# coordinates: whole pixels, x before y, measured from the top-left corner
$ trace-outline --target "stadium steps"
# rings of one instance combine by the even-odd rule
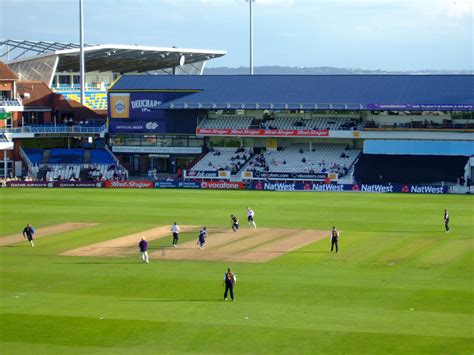
[[[44,150],[43,153],[42,164],[47,164],[49,160],[50,155],[50,151],[48,150]]]
[[[91,159],[91,150],[84,150],[83,163],[84,164],[89,164]]]
[[[245,162],[241,167],[235,174],[230,174],[238,179],[234,181],[240,181],[240,179],[242,171],[244,171],[244,167],[246,167],[250,161],[254,158],[255,154],[256,153],[252,153],[251,155]]]
[[[42,180],[46,178],[46,175],[48,171],[46,168],[43,168],[39,170],[36,176],[36,177],[38,180]]]
[[[89,173],[90,169],[83,169],[80,171],[79,178],[82,180],[90,180]]]
[[[188,164],[187,169],[188,171],[192,169],[208,152],[210,150],[206,147],[203,147],[201,154],[194,158],[192,162]]]

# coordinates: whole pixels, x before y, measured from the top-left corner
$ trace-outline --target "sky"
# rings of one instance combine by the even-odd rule
[[[253,3],[254,23],[254,66],[276,65],[300,67],[328,66],[332,67],[391,70],[474,70],[474,0],[257,0]],[[227,50],[227,56],[208,62],[207,67],[232,67],[249,66],[249,3],[244,0],[84,0],[85,43],[94,44],[129,44]],[[71,42],[79,42],[78,0],[0,0],[0,38]]]

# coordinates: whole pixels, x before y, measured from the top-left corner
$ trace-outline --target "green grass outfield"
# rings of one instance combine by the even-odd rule
[[[0,354],[107,354],[258,353],[287,353],[472,354],[474,350],[473,334],[474,278],[473,238],[474,230],[474,200],[471,196],[391,194],[256,192],[240,191],[71,189],[0,189],[0,236],[20,232],[26,223],[32,223],[36,228],[63,222],[99,222],[99,225],[37,240],[35,249],[24,242],[0,248]],[[57,255],[71,249],[177,221],[181,225],[229,226],[229,214],[234,213],[244,222],[246,206],[254,207],[257,226],[327,229],[335,225],[342,231],[339,255],[328,253],[329,240],[322,240],[266,263],[244,263],[229,265],[237,272],[236,302],[223,302],[222,277],[228,264],[223,262],[163,261],[153,260],[147,265],[139,263],[139,257],[121,258],[67,257]],[[447,235],[443,230],[443,208],[450,210],[452,232]]]

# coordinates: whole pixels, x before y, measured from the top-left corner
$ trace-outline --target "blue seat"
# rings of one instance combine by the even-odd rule
[[[28,157],[32,164],[41,164],[43,159],[43,149],[31,148],[24,148],[24,151],[25,153]]]
[[[103,149],[95,149],[91,151],[91,156],[90,163],[93,164],[113,164],[114,162],[113,158],[112,157],[109,152]]]

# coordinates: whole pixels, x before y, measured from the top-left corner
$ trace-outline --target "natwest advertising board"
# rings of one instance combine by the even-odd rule
[[[153,188],[154,186],[154,182],[152,181],[142,180],[139,180],[135,181],[105,181],[104,183],[104,187],[107,188]]]
[[[199,135],[213,136],[214,135],[220,136],[224,135],[235,136],[260,136],[283,137],[291,136],[294,137],[325,137],[329,136],[329,130],[299,130],[289,129],[285,130],[281,129],[233,129],[203,128],[196,128],[196,134]]]
[[[201,182],[201,188],[204,189],[222,189],[227,190],[244,189],[245,185],[241,182],[220,182],[205,181]]]

